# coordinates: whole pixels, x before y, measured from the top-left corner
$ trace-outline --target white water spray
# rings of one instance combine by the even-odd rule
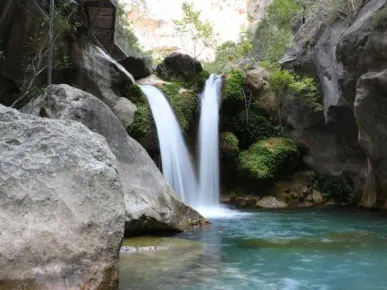
[[[201,113],[199,129],[199,184],[199,189],[197,201],[194,206],[199,209],[219,206],[220,199],[219,176],[219,111],[221,95],[222,78],[212,74],[206,82],[204,91],[202,95],[201,106]]]
[[[197,195],[197,182],[189,156],[189,152],[183,138],[179,124],[169,103],[163,93],[153,86],[147,85],[142,85],[141,88],[148,100],[156,125],[158,136],[162,162],[162,169],[164,177],[167,181],[180,197],[182,201],[189,205],[194,206]]]

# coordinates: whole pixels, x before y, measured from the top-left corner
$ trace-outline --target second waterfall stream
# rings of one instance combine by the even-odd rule
[[[160,90],[150,85],[144,85],[140,86],[147,98],[153,115],[157,130],[161,156],[163,174],[167,181],[185,203],[193,208],[200,209],[211,207],[215,207],[219,205],[219,110],[221,94],[222,78],[213,75],[212,74],[206,82],[204,90],[201,96],[201,113],[200,118],[198,144],[199,148],[198,165],[198,179],[196,176],[190,154],[185,143],[181,128],[169,103],[166,97]]]

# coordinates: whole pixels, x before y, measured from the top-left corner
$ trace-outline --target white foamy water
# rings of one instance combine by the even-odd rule
[[[153,86],[147,85],[142,85],[141,88],[148,100],[156,125],[158,136],[162,162],[162,169],[164,177],[167,181],[180,197],[182,201],[189,205],[194,205],[197,195],[197,183],[192,164],[189,157],[189,152],[185,143],[180,127],[172,109],[168,101],[162,92]]]
[[[228,208],[226,206],[218,205],[220,206],[212,207],[197,207],[196,210],[203,216],[208,219],[229,219],[240,218],[251,215],[251,213],[246,212],[242,212]]]
[[[219,110],[221,95],[222,78],[212,74],[206,82],[204,91],[201,97],[201,112],[199,130],[199,189],[197,201],[194,205],[195,208],[213,208],[218,206],[220,197],[219,196],[219,141]]]

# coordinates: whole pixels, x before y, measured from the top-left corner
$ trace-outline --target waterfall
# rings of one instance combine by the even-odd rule
[[[212,74],[206,82],[204,91],[201,97],[201,111],[199,129],[199,187],[197,203],[198,207],[202,208],[211,207],[215,207],[219,205],[220,194],[219,177],[219,111],[221,95],[222,78]]]
[[[172,109],[168,101],[162,92],[156,88],[150,85],[142,85],[141,88],[148,100],[156,126],[157,130],[162,162],[162,169],[164,177],[179,196],[184,203],[193,206],[196,204],[197,194],[197,181],[194,172],[189,153],[182,134],[180,127]]]

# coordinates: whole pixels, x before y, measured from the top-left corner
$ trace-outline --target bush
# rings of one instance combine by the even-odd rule
[[[234,133],[238,136],[240,148],[244,149],[248,148],[252,144],[260,140],[279,135],[278,134],[278,129],[271,124],[266,118],[259,114],[259,110],[253,108],[249,110],[248,115],[246,111],[243,111],[236,115],[233,120]]]
[[[239,150],[239,142],[236,136],[231,132],[225,132],[221,133],[221,138],[220,142],[221,152],[223,157],[234,157],[238,154]]]
[[[284,70],[277,66],[263,64],[270,72],[270,83],[271,87],[276,94],[279,100],[286,97],[296,97],[300,98],[305,101],[311,106],[314,111],[322,111],[323,107],[321,103],[321,97],[320,93],[318,89],[317,81],[313,78],[308,77],[304,77],[297,74],[288,70]]]
[[[179,121],[180,125],[183,130],[188,130],[189,124],[198,108],[198,101],[196,96],[193,92],[182,89],[178,83],[171,83],[162,86],[161,89],[169,100],[170,104],[173,109],[177,119]]]
[[[314,182],[314,188],[323,193],[327,199],[332,198],[336,200],[337,201],[344,202],[348,202],[351,191],[350,188],[345,185],[343,181],[322,176],[317,176]]]
[[[225,100],[230,100],[239,101],[244,100],[244,93],[243,89],[244,79],[243,74],[241,71],[237,70],[231,70],[226,74],[226,78],[224,87],[223,98]]]
[[[130,100],[131,102],[135,104],[137,108],[132,124],[127,127],[127,131],[131,137],[136,138],[134,139],[139,139],[145,136],[151,132],[152,125],[153,121],[151,109],[150,108],[146,97],[139,86],[135,84],[125,86],[124,91],[124,96]]]
[[[249,177],[255,180],[264,181],[271,180],[279,176],[281,174],[293,170],[298,158],[298,150],[293,140],[280,137],[275,137],[257,142],[248,149],[240,154],[238,160],[240,169],[244,172],[248,173]]]

